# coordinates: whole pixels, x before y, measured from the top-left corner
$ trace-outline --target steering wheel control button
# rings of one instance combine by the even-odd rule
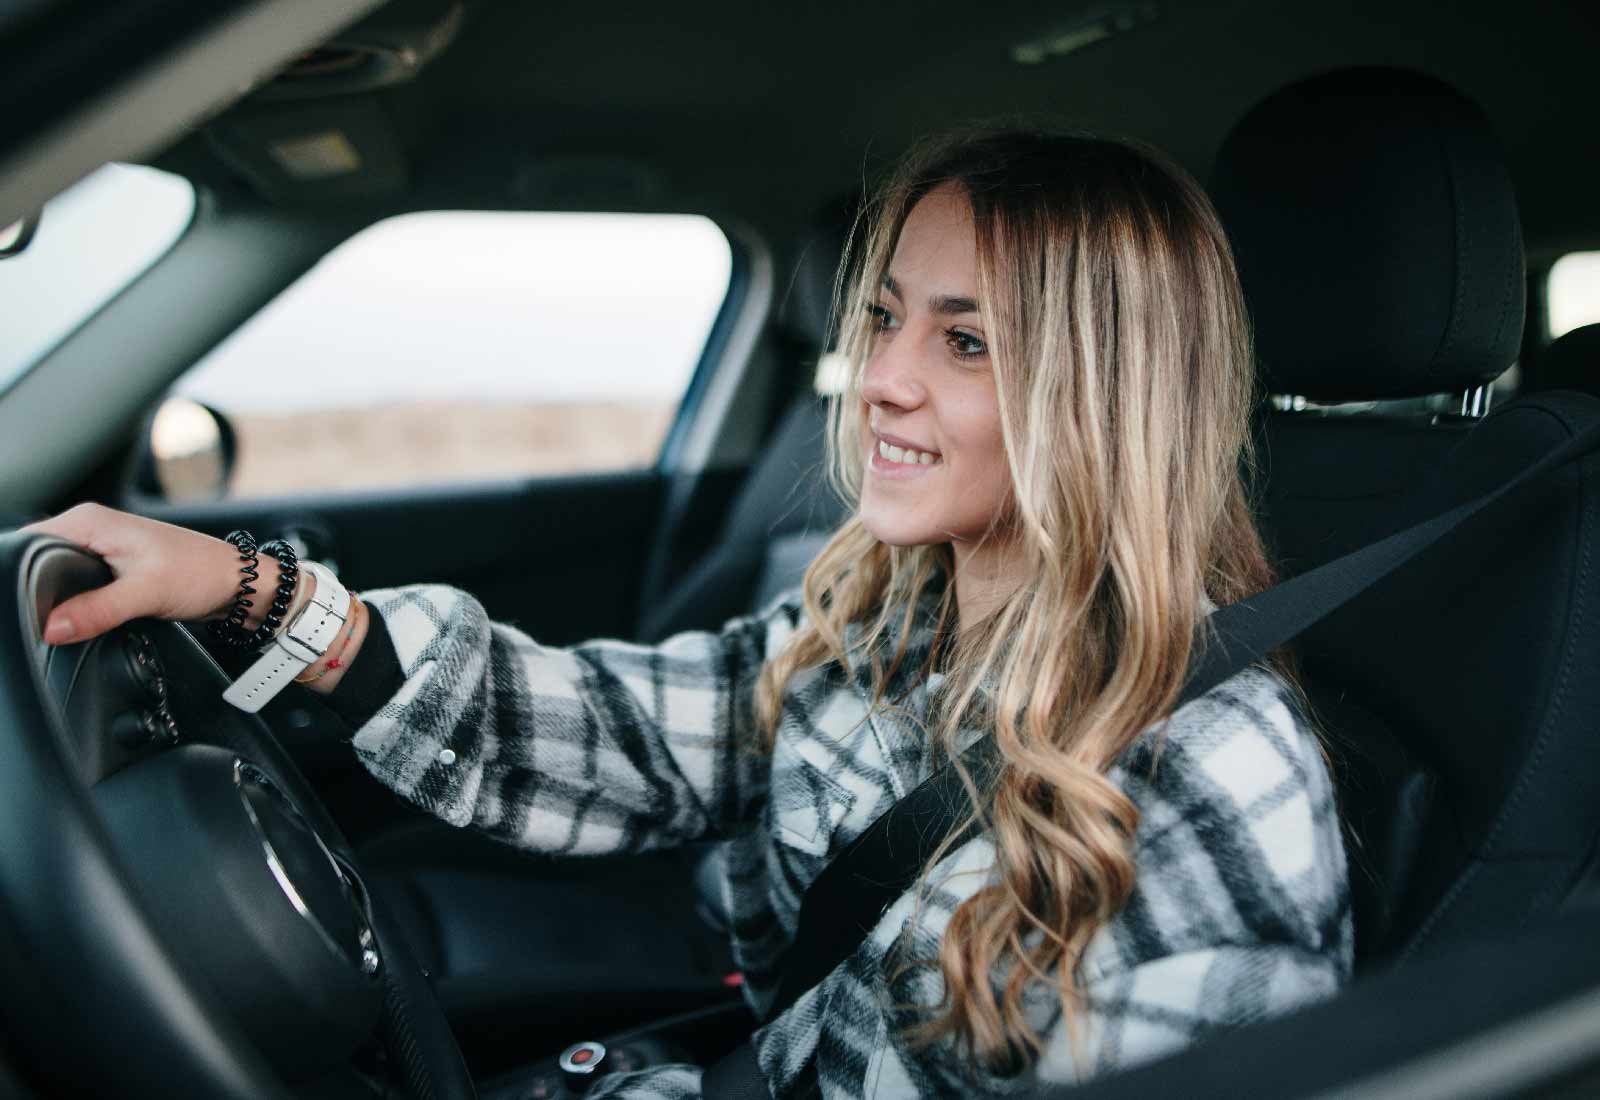
[[[138,750],[154,744],[175,744],[179,738],[178,729],[175,721],[164,705],[156,707],[122,711],[113,718],[110,724],[110,734],[119,745],[128,750]]]
[[[557,1061],[567,1088],[576,1093],[581,1093],[587,1090],[596,1078],[609,1067],[606,1062],[607,1048],[599,1042],[588,1041],[575,1044],[564,1050]]]
[[[132,682],[152,703],[161,704],[166,701],[167,689],[163,667],[154,645],[147,636],[137,632],[130,632],[125,635],[123,648]]]

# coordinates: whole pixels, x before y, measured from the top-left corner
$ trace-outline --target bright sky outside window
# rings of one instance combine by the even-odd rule
[[[728,289],[732,251],[717,225],[701,216],[440,211],[396,216],[372,226],[336,249],[197,364],[178,386],[183,395],[230,410],[267,412],[462,398],[556,402],[601,399],[675,402],[681,397]],[[305,380],[303,385],[239,386],[239,380],[263,375]]]
[[[1554,339],[1575,328],[1600,321],[1600,252],[1577,252],[1561,257],[1551,268],[1548,281],[1549,337]]]

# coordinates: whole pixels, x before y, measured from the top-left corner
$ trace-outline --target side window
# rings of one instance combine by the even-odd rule
[[[1573,329],[1600,321],[1600,251],[1570,253],[1557,260],[1550,270],[1547,285],[1548,319],[1548,337],[1553,340]]]
[[[237,450],[227,497],[242,498],[334,490],[365,490],[640,467],[654,462],[729,288],[732,251],[714,222],[699,216],[433,212],[399,216],[377,223],[340,246],[181,377],[151,432],[157,477],[168,497],[208,495],[202,457],[216,440],[215,425],[196,404],[219,410],[235,433]]]

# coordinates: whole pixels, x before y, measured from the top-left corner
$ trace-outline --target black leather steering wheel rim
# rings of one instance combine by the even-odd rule
[[[293,1096],[281,1075],[226,1009],[211,983],[196,970],[152,908],[81,771],[50,677],[51,649],[40,640],[48,609],[69,596],[110,580],[110,570],[95,556],[57,538],[15,533],[0,537],[0,746],[7,764],[0,768],[0,962],[10,991],[0,1015],[26,1065],[54,1085],[97,1094],[177,1094],[249,1099]],[[393,920],[368,892],[368,914],[382,964],[382,1039],[405,1089],[420,1100],[475,1100],[475,1087],[431,985]],[[180,729],[179,738],[230,750],[268,775],[344,866],[360,876],[356,855],[302,774],[262,721],[219,702],[228,678],[205,651],[177,624],[146,620],[138,628],[155,640],[176,687],[214,699],[222,709],[206,729]],[[86,1057],[85,1032],[91,1029],[93,1054]],[[111,644],[116,631],[86,646]]]

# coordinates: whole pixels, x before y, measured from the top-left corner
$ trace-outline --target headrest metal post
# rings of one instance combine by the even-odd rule
[[[1465,418],[1480,419],[1488,414],[1492,396],[1492,385],[1486,384],[1463,391],[1461,407],[1461,416]]]

